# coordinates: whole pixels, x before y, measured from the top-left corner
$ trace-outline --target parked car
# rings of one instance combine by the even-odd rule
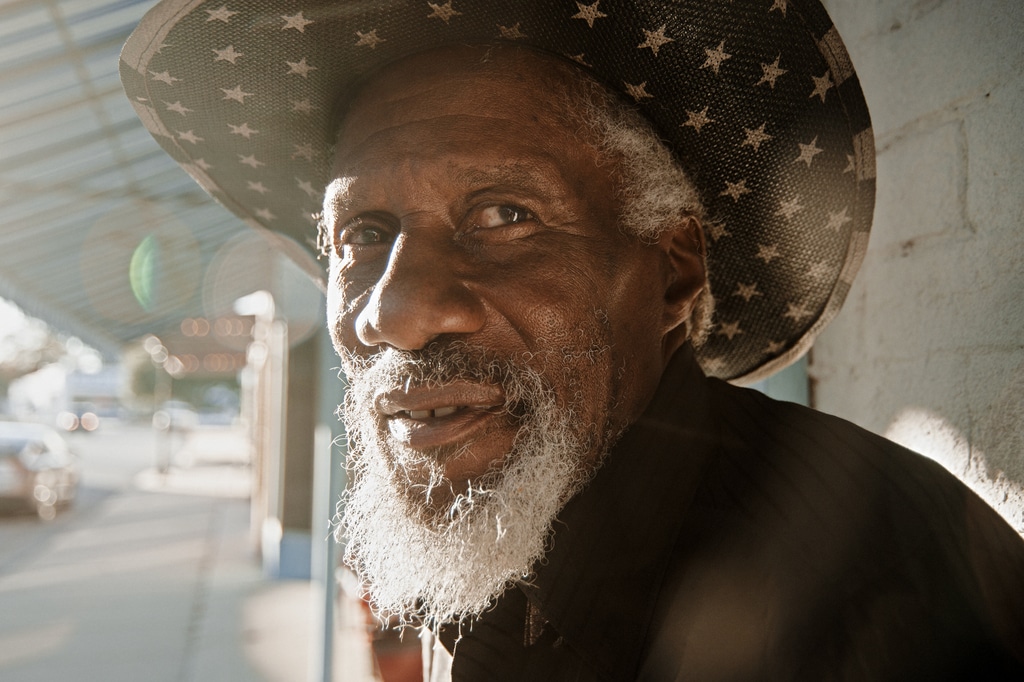
[[[18,422],[0,422],[0,507],[34,511],[42,520],[53,520],[59,509],[70,504],[76,496],[80,475],[77,458],[71,453],[65,440],[53,429],[44,425]]]

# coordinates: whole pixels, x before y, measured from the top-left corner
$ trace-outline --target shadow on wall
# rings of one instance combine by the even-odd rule
[[[989,456],[965,434],[941,416],[925,408],[909,407],[902,410],[891,423],[884,434],[887,438],[938,462],[962,480],[983,499],[996,509],[1018,532],[1024,535],[1024,484],[1008,476],[1005,470],[997,468],[996,459]],[[1001,442],[999,449],[1004,452],[1017,452],[1017,467],[1021,466],[1020,458],[1024,455],[1021,446],[1024,435],[1024,418],[1017,409],[999,429],[1010,442]],[[999,416],[997,411],[985,421],[991,421]]]

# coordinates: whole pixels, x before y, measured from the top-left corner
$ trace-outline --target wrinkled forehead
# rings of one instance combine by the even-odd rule
[[[355,88],[338,115],[337,138],[339,153],[355,140],[367,139],[375,130],[413,128],[418,121],[448,117],[466,122],[475,117],[503,120],[519,128],[534,127],[567,137],[575,137],[577,127],[567,109],[572,93],[591,78],[582,70],[561,58],[520,46],[491,45],[487,46],[447,46],[405,57],[374,72]],[[341,157],[335,156],[336,167]]]

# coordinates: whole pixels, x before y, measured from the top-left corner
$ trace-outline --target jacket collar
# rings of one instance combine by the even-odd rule
[[[688,346],[674,355],[646,412],[622,436],[589,486],[568,503],[556,521],[551,550],[541,561],[530,584],[519,585],[537,609],[567,643],[605,678],[619,680],[636,676],[668,562],[701,474],[703,464],[717,444],[710,418],[705,379]]]

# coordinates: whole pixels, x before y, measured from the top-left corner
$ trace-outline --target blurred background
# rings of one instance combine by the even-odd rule
[[[374,627],[339,566],[328,523],[344,481],[335,408],[342,396],[336,361],[326,335],[322,295],[297,265],[211,200],[149,137],[122,93],[117,74],[119,48],[153,0],[0,0],[0,680],[416,680],[419,652],[415,637],[385,637]],[[843,311],[801,363],[758,388],[845,417],[941,461],[1024,531],[1024,243],[1022,239],[1024,175],[1024,3],[1013,0],[825,0],[861,78],[876,130],[878,188],[875,226],[866,262]],[[767,11],[787,12],[785,0],[763,1]]]
[[[408,679],[388,675],[390,660],[419,662],[416,637],[397,643],[380,638],[355,595],[344,591],[328,523],[344,482],[335,409],[342,397],[336,361],[326,336],[322,294],[297,265],[215,203],[161,150],[139,123],[119,84],[117,54],[153,0],[0,1],[0,512],[0,680],[339,680]]]

